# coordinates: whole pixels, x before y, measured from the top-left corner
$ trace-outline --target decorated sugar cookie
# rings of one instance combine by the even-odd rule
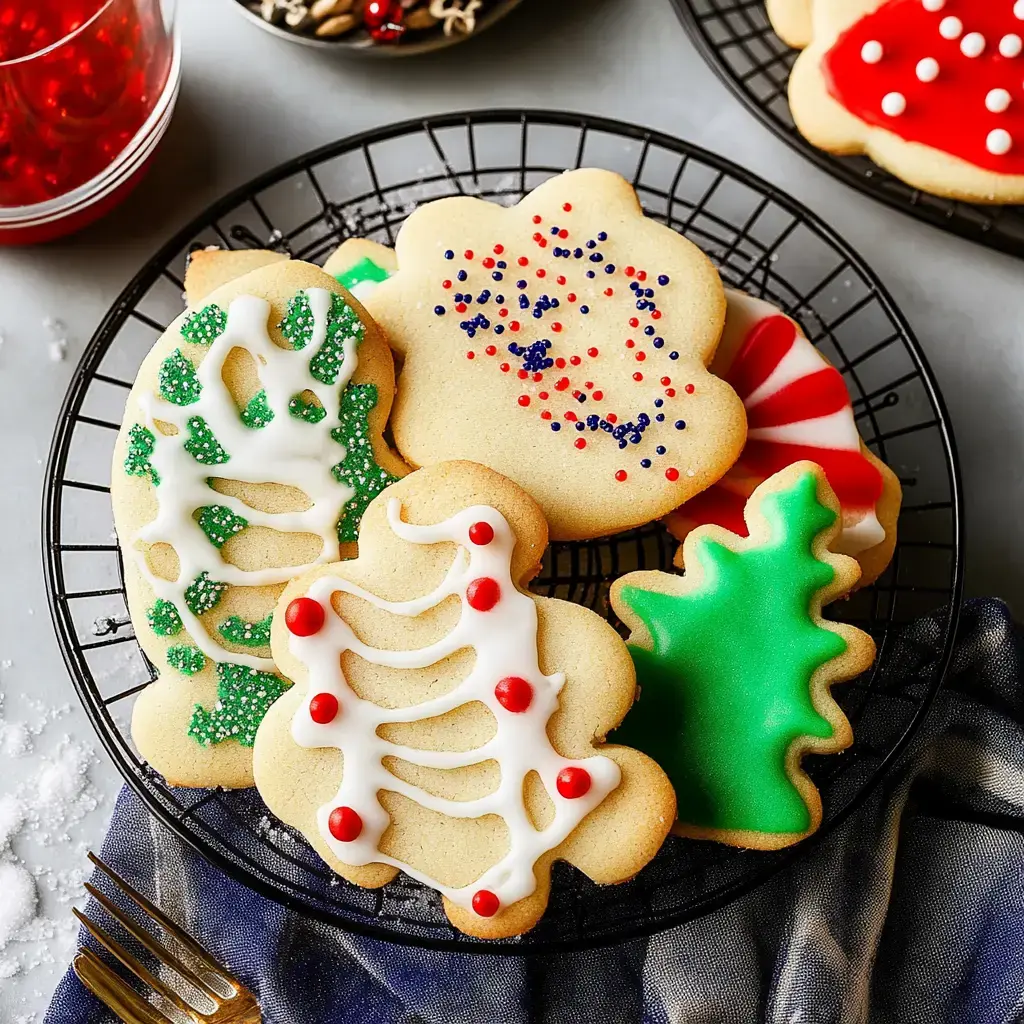
[[[567,860],[600,884],[628,880],[656,854],[675,817],[675,798],[662,770],[638,751],[604,742],[633,702],[636,686],[630,657],[618,635],[600,616],[578,605],[531,595],[524,587],[537,571],[548,539],[540,508],[516,485],[480,465],[452,461],[417,471],[375,499],[363,517],[357,559],[309,571],[286,588],[273,624],[273,656],[296,685],[270,709],[258,732],[254,755],[256,785],[273,813],[303,833],[331,868],[361,887],[383,886],[400,871],[441,892],[448,918],[462,931],[487,939],[519,934],[536,924],[548,902],[552,862]]]
[[[744,439],[743,406],[729,387],[706,372],[722,330],[725,294],[708,258],[680,235],[644,216],[631,186],[612,172],[579,169],[548,180],[511,210],[465,196],[439,200],[416,209],[400,230],[392,267],[370,255],[370,263],[389,272],[386,280],[368,282],[364,300],[403,363],[391,424],[397,446],[412,465],[427,465],[456,457],[481,462],[515,480],[541,504],[555,539],[597,537],[650,521],[715,482],[736,458]],[[355,264],[340,252],[329,264],[340,275]]]
[[[251,748],[260,717],[288,685],[270,654],[273,608],[284,584],[304,569],[354,552],[360,518],[370,500],[406,470],[380,439],[393,393],[393,362],[383,337],[359,305],[330,277],[306,263],[278,262],[224,284],[173,323],[145,360],[130,395],[115,450],[112,485],[115,520],[124,555],[129,610],[141,645],[160,673],[160,679],[140,695],[134,709],[132,735],[144,757],[174,785],[251,785]],[[195,293],[239,265],[228,256],[218,261],[212,255],[203,279],[191,278]]]
[[[798,128],[814,144],[836,154],[864,153],[913,186],[948,197],[987,203],[1024,202],[1024,7],[1021,0],[993,0],[982,4],[963,0],[813,0],[813,42],[797,59],[790,81],[790,104]]]
[[[666,517],[666,525],[681,541],[693,527],[711,522],[745,537],[744,506],[757,484],[796,461],[809,460],[821,465],[841,505],[842,528],[832,550],[857,557],[862,569],[861,586],[871,582],[888,566],[894,548],[901,490],[897,476],[864,446],[859,434],[844,379],[806,338],[797,324],[774,306],[735,290],[727,290],[728,309],[725,331],[711,369],[735,389],[745,404],[748,418],[748,440],[738,461],[718,483]]]
[[[854,559],[831,552],[840,527],[839,505],[819,466],[802,461],[783,470],[755,489],[745,509],[749,536],[743,539],[717,526],[703,526],[689,533],[684,544],[686,573],[683,577],[655,571],[632,572],[612,584],[612,607],[632,631],[629,641],[641,694],[615,739],[648,752],[666,770],[679,798],[677,833],[747,847],[771,849],[788,846],[815,831],[821,820],[821,797],[800,765],[804,753],[837,753],[853,741],[849,723],[829,692],[830,685],[866,671],[875,656],[873,640],[855,627],[823,620],[821,606],[849,592],[860,573]]]

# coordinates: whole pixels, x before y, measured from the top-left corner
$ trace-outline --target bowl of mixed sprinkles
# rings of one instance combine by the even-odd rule
[[[459,43],[487,29],[520,4],[521,0],[235,0],[239,10],[257,25],[278,36],[307,45],[377,56],[397,56],[428,52]]]

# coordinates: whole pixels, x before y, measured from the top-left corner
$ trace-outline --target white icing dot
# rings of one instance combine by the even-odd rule
[[[938,76],[940,69],[938,62],[933,58],[928,57],[919,61],[916,67],[916,76],[922,82],[929,83],[934,81]]]
[[[870,64],[876,64],[882,59],[884,51],[881,43],[876,40],[866,41],[861,50],[861,57],[864,62]]]
[[[985,49],[986,43],[984,36],[980,33],[972,32],[963,37],[960,48],[963,54],[970,58],[975,58],[981,55]]]
[[[922,0],[922,3],[925,10],[931,12],[937,12],[944,8],[946,0]]]
[[[1008,34],[1001,39],[999,46],[999,51],[1002,56],[1006,58],[1013,58],[1019,56],[1024,48],[1024,42],[1021,37],[1015,34]]]
[[[986,142],[986,147],[989,152],[994,155],[1004,155],[1008,153],[1012,147],[1012,138],[1007,130],[1001,129],[995,129],[988,134]]]
[[[907,105],[905,97],[901,93],[895,92],[890,92],[883,97],[881,105],[882,111],[887,115],[893,117],[898,116],[904,113]]]
[[[1019,20],[1024,21],[1024,0],[1017,0],[1013,10],[1015,17]]]
[[[951,40],[958,38],[961,34],[963,30],[963,25],[959,18],[950,16],[943,19],[940,23],[939,30],[940,34],[944,39]]]
[[[987,95],[985,102],[986,108],[993,113],[1001,113],[1006,111],[1010,105],[1011,99],[1010,93],[1006,90],[1001,88],[991,90]]]

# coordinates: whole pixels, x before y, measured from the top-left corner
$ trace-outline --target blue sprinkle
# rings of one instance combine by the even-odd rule
[[[595,249],[598,243],[592,239],[586,242],[586,247],[589,249]]]
[[[656,422],[664,422],[665,418],[665,413],[658,413],[655,417]]]
[[[507,346],[507,351],[514,355],[519,355],[519,347],[514,341]]]
[[[650,468],[651,464],[652,464],[650,459],[645,458],[640,461],[640,466],[645,469]]]
[[[619,440],[618,445],[619,449],[625,449],[627,446],[627,442],[624,440]]]
[[[586,422],[588,427],[592,429],[596,429],[599,423],[599,418],[596,414],[592,414],[587,417]]]
[[[636,309],[643,311],[648,307],[648,303],[644,300],[641,299],[636,302]]]
[[[638,424],[643,427],[646,427],[650,422],[650,417],[645,413],[640,413],[638,417]]]
[[[559,300],[557,299],[552,299],[550,303],[550,307],[553,308],[558,308],[559,306]]]
[[[585,315],[589,313],[589,306],[585,305],[581,305],[579,308],[580,313]]]
[[[655,328],[651,325],[647,325],[644,329],[645,335],[650,336],[655,333]]]
[[[503,260],[499,260],[496,265],[498,269],[503,270],[507,269],[507,263]]]
[[[478,303],[485,304],[490,300],[491,296],[491,292],[485,288],[480,294],[477,300]]]
[[[577,422],[575,425],[575,429],[578,431],[582,431],[585,430],[585,424],[582,422]]]
[[[551,430],[557,432],[561,429],[561,424],[558,422],[551,422]]]
[[[658,276],[658,284],[663,287],[670,283],[670,278],[666,275],[663,274]]]
[[[472,327],[468,327],[466,331],[468,337],[471,338],[475,337],[477,331]]]
[[[588,270],[586,273],[587,278],[592,279],[596,277],[596,273],[592,270]]]
[[[499,324],[494,327],[494,333],[498,335],[502,334],[504,331],[504,325]]]
[[[503,281],[503,274],[497,270],[492,273],[492,279],[497,282]]]
[[[655,293],[653,289],[649,288],[644,290],[644,294],[646,298],[653,298]]]
[[[442,305],[435,305],[434,310],[435,314],[439,316],[444,315],[445,311],[445,307]]]
[[[612,264],[607,264],[604,269],[606,274],[614,274],[616,267]]]
[[[577,247],[573,252],[573,256],[577,259],[581,258],[584,254],[583,248]]]
[[[672,360],[677,360],[679,357],[679,353],[675,351],[669,353],[669,358]]]
[[[527,295],[521,295],[519,298],[519,305],[521,309],[529,308],[530,303]]]
[[[677,420],[674,425],[677,430],[685,429],[685,421],[681,420]]]
[[[553,236],[557,236],[559,232],[560,228],[557,226],[552,226],[550,232]]]
[[[587,394],[580,392],[576,397],[578,401],[582,403],[587,401]]]
[[[656,398],[654,402],[655,408],[659,408],[663,406],[664,400],[660,398]]]
[[[532,314],[534,318],[538,319],[542,318],[543,314],[542,310],[534,310]]]
[[[444,257],[447,260],[453,260],[455,255],[453,250],[445,250]]]
[[[659,349],[663,347],[664,343],[664,339],[661,337],[655,337],[652,343],[654,348]]]
[[[461,282],[466,282],[468,275],[465,270],[460,270],[457,275],[457,279]]]
[[[559,247],[554,247],[552,250],[552,256],[557,258],[561,257],[562,253],[562,249]]]
[[[500,305],[503,305],[505,301],[505,297],[500,294],[495,296],[495,302]]]
[[[517,283],[517,288],[524,289],[528,286],[526,280],[519,280]]]
[[[606,232],[602,231],[597,236],[598,240],[603,242],[607,240],[608,236]]]
[[[656,454],[661,455],[665,455],[667,450],[665,446],[658,446],[656,449]]]
[[[466,329],[470,326],[470,322],[468,321],[461,321],[459,327],[464,330]]]
[[[491,325],[489,320],[484,317],[480,317],[478,326],[484,329],[489,329]]]
[[[640,288],[639,284],[635,281],[631,281],[630,286],[630,290],[637,292]]]
[[[599,253],[593,253],[589,258],[592,263],[598,263],[603,261],[603,255]]]

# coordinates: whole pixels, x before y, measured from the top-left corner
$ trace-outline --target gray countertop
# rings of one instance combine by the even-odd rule
[[[74,889],[87,846],[99,844],[118,781],[99,751],[73,695],[46,610],[38,539],[40,494],[46,455],[60,403],[82,349],[111,300],[158,246],[213,199],[287,158],[355,131],[418,115],[483,106],[535,106],[599,114],[661,129],[722,153],[793,194],[835,227],[873,267],[909,320],[927,354],[949,407],[960,451],[966,503],[966,583],[968,594],[996,594],[1024,608],[1024,545],[1017,546],[1016,502],[1024,499],[1024,435],[1019,395],[1024,391],[1024,263],[949,236],[885,208],[818,171],[762,127],[733,99],[693,49],[669,4],[660,0],[531,0],[496,30],[453,50],[408,60],[352,60],[280,42],[239,19],[228,0],[181,0],[185,79],[176,116],[151,175],[121,209],[75,238],[34,249],[0,251],[0,415],[5,485],[0,491],[0,551],[7,576],[0,639],[0,798],[70,753],[86,765],[73,822],[48,822],[19,836],[3,858],[21,858],[36,873],[44,919],[29,928],[37,942],[11,942],[0,954],[0,976],[15,963],[20,972],[0,982],[0,1022],[40,1019],[59,974],[58,965],[35,961],[66,958],[74,933],[64,925],[51,940],[46,919],[70,918],[61,896]],[[24,722],[32,734],[26,744],[4,746],[3,735]],[[65,361],[51,361],[49,344],[60,334],[69,339]]]

